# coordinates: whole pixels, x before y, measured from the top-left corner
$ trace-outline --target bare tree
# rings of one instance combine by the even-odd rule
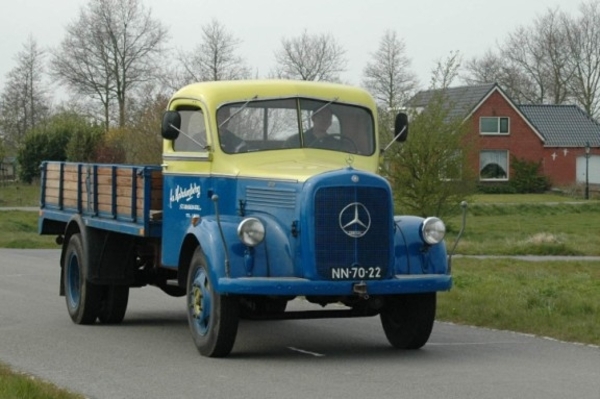
[[[457,77],[462,63],[462,57],[458,51],[452,51],[446,59],[437,61],[436,66],[432,71],[431,84],[432,89],[447,89]]]
[[[335,39],[331,34],[317,34],[311,35],[305,30],[300,36],[290,39],[282,38],[282,47],[275,51],[276,66],[275,71],[275,75],[280,78],[313,81],[323,81],[340,82],[340,73],[345,71],[347,61],[345,57],[345,50]]]
[[[501,56],[493,51],[488,49],[484,55],[480,57],[475,57],[467,61],[464,67],[465,74],[461,76],[461,80],[470,85],[497,82],[502,83],[504,78],[504,72],[506,64]]]
[[[480,58],[474,57],[466,63],[463,69],[466,73],[461,76],[461,80],[469,85],[473,85],[498,82],[514,101],[521,103],[527,102],[521,92],[523,88],[529,85],[528,79],[519,71],[514,68],[510,67],[506,59],[498,52],[489,50]]]
[[[66,27],[66,35],[58,48],[52,51],[51,68],[51,75],[60,82],[66,84],[75,94],[85,96],[100,102],[103,112],[103,120],[106,130],[110,124],[110,109],[111,103],[115,98],[113,73],[114,69],[110,54],[107,48],[109,40],[106,30],[102,25],[101,21],[92,14],[89,4],[88,9],[80,8],[78,20]]]
[[[570,52],[569,56],[572,63],[573,73],[573,78],[569,80],[571,92],[574,99],[590,116],[600,117],[600,2],[596,0],[586,3],[582,3],[580,7],[581,14],[579,18],[570,20],[567,25],[567,35]]]
[[[148,94],[144,97],[138,98],[139,102],[131,111],[132,117],[126,128],[119,131],[118,143],[125,153],[127,163],[140,164],[160,164],[163,141],[159,133],[163,114],[168,104],[169,98],[151,87],[147,87]]]
[[[372,61],[368,62],[363,71],[363,84],[375,98],[379,105],[385,109],[397,112],[401,106],[409,97],[413,92],[417,83],[417,79],[414,73],[410,71],[411,60],[407,57],[404,41],[398,38],[396,32],[387,30],[381,39],[377,50],[371,54]]]
[[[209,23],[202,27],[202,40],[190,53],[181,53],[178,58],[183,68],[183,80],[187,83],[198,81],[212,81],[245,79],[251,75],[251,70],[246,64],[243,58],[236,54],[242,41],[238,39],[230,32],[218,21],[214,19]]]
[[[118,107],[118,125],[122,127],[125,123],[127,101],[131,91],[137,86],[155,78],[158,57],[163,53],[162,46],[167,39],[167,31],[160,22],[152,18],[151,11],[143,6],[140,0],[90,0],[86,7],[80,10],[79,18],[67,27],[67,35],[57,50],[53,52],[52,67],[53,75],[73,89],[76,93],[89,96],[100,101],[104,108],[105,125],[108,129],[110,106],[112,101],[116,100]]]
[[[518,30],[510,34],[507,42],[501,51],[502,55],[507,61],[510,67],[524,74],[528,79],[527,85],[521,86],[520,92],[528,102],[535,103],[544,103],[547,96],[547,92],[548,88],[547,83],[547,71],[544,51],[533,28],[520,27]]]
[[[568,83],[572,76],[573,68],[569,61],[570,56],[568,46],[566,24],[567,16],[557,10],[549,9],[545,14],[537,18],[531,26],[522,26],[509,35],[504,44],[500,45],[496,53],[490,50],[481,58],[476,58],[468,62],[465,69],[469,74],[463,79],[469,83],[488,83],[496,81],[502,86],[515,101],[525,103],[542,103],[561,104],[568,101],[569,95]]]
[[[29,38],[23,45],[23,50],[16,55],[17,64],[7,75],[7,81],[0,97],[0,129],[3,133],[6,147],[11,151],[15,151],[22,142],[27,131],[33,128],[49,115],[50,107],[50,101],[45,84],[43,80],[44,72],[45,53],[33,38]]]

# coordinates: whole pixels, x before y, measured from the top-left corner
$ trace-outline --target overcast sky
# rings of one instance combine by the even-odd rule
[[[436,61],[447,57],[451,51],[459,51],[465,59],[480,55],[503,40],[519,26],[530,26],[536,17],[546,13],[549,8],[556,8],[574,15],[578,13],[579,0],[421,0],[411,1],[389,0],[303,0],[299,1],[279,0],[143,0],[145,6],[151,8],[153,16],[164,24],[170,31],[170,45],[174,48],[189,50],[200,42],[202,25],[215,18],[237,37],[243,41],[238,52],[261,77],[266,76],[274,65],[273,51],[281,46],[281,39],[299,36],[305,29],[310,33],[331,33],[347,51],[348,71],[341,76],[345,82],[360,85],[363,70],[372,52],[376,50],[380,40],[386,29],[394,30],[405,43],[407,54],[412,62],[412,69],[419,78],[422,88],[426,88]],[[21,0],[3,2],[0,15],[0,91],[4,87],[6,75],[15,65],[15,57],[31,34],[40,46],[56,47],[64,37],[65,27],[77,17],[79,9],[86,4],[85,0]]]

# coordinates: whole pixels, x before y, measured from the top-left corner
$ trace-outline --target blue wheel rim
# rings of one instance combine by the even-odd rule
[[[81,296],[80,287],[80,267],[79,263],[78,258],[75,254],[71,254],[69,260],[67,264],[66,277],[67,275],[67,295],[69,302],[70,308],[76,309],[79,305]]]
[[[211,309],[212,305],[210,285],[208,278],[203,269],[198,269],[195,274],[193,279],[191,291],[189,295],[189,300],[190,312],[192,319],[192,323],[198,334],[203,336],[208,333],[211,316]]]

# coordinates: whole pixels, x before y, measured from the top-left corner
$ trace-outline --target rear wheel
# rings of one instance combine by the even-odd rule
[[[81,234],[75,234],[70,237],[67,247],[63,262],[63,282],[65,290],[66,303],[69,314],[74,323],[79,324],[93,324],[98,317],[100,309],[101,287],[93,284],[87,281],[87,273],[88,269],[87,262],[84,252]]]
[[[206,259],[202,251],[198,247],[192,258],[189,271],[187,284],[188,320],[191,333],[195,344],[198,350],[203,356],[214,357],[223,357],[228,355],[232,350],[236,337],[239,319],[238,313],[239,309],[237,297],[221,295],[216,292],[208,270]]]
[[[126,312],[128,302],[129,290],[129,286],[117,285],[111,285],[107,286],[103,286],[102,289],[101,304],[98,317],[100,321],[105,324],[116,324],[122,321]]]
[[[390,344],[396,348],[403,349],[418,349],[425,345],[429,338],[434,324],[436,309],[436,293],[426,293],[422,294],[399,295],[386,298],[386,302],[380,314],[382,325],[386,336]]]

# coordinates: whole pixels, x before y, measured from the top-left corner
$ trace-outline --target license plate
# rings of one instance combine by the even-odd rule
[[[382,278],[382,271],[381,267],[339,267],[337,268],[331,268],[331,279],[378,279]]]

